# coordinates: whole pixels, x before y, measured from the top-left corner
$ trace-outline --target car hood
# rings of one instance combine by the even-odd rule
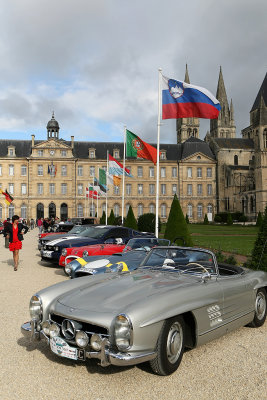
[[[70,236],[68,237],[61,237],[63,238],[53,240],[48,243],[48,245],[53,246],[55,245],[65,247],[78,247],[83,246],[87,244],[92,244],[99,243],[99,239],[96,239],[88,237]]]
[[[177,288],[188,288],[188,286],[197,284],[201,280],[197,277],[181,275],[177,273],[170,273],[143,269],[141,270],[136,270],[130,273],[116,273],[111,276],[107,274],[82,278],[81,286],[67,292],[66,294],[59,297],[55,305],[55,311],[66,315],[66,309],[76,309],[79,315],[81,310],[88,318],[88,313],[104,313],[125,311],[134,307],[139,303],[142,307],[149,302],[153,302],[161,297],[166,299],[177,296]]]

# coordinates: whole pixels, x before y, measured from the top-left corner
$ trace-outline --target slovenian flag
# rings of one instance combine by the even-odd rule
[[[123,166],[123,165],[109,154],[109,175],[123,175],[123,172],[124,170],[125,172],[125,176],[132,177],[129,170],[126,168],[123,170]]]
[[[162,119],[183,118],[197,117],[200,118],[214,119],[218,118],[219,113],[221,109],[219,102],[207,89],[189,84],[185,82],[172,79],[162,76]]]
[[[157,149],[149,144],[145,142],[139,137],[128,130],[126,130],[126,157],[130,157],[146,159],[151,160],[155,165],[157,162]]]

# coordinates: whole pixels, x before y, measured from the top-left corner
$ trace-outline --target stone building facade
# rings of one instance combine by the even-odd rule
[[[174,194],[178,196],[182,209],[192,222],[202,222],[206,213],[211,220],[217,212],[227,211],[231,212],[238,211],[244,212],[251,220],[255,220],[258,211],[263,211],[267,203],[267,74],[263,82],[250,113],[250,126],[242,130],[242,138],[236,138],[233,102],[228,103],[222,72],[220,68],[217,90],[217,96],[222,106],[218,120],[211,120],[210,129],[204,141],[199,139],[199,120],[195,118],[185,118],[177,120],[177,144],[161,144],[160,171],[159,215],[163,221],[167,219]],[[4,197],[0,198],[0,220],[17,213],[24,218],[53,217],[65,218],[78,216],[101,215],[106,206],[106,199],[88,200],[85,195],[86,187],[93,183],[94,176],[98,177],[98,168],[106,168],[107,152],[122,163],[123,156],[123,143],[93,142],[85,142],[75,141],[72,135],[70,142],[59,138],[60,127],[53,114],[47,125],[47,140],[36,140],[34,135],[28,140],[0,140],[0,187],[10,193],[15,199],[9,207],[5,206]],[[156,167],[149,160],[127,159],[126,164],[134,178],[125,177],[125,216],[131,204],[136,217],[149,212],[155,212],[156,202]],[[122,197],[122,186],[109,188],[108,197],[108,215],[112,208],[116,216],[121,215]],[[190,82],[187,67],[184,81]]]

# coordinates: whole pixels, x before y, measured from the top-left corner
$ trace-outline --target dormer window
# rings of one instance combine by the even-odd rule
[[[90,159],[94,159],[95,157],[95,149],[93,148],[89,148],[89,157]]]
[[[114,149],[113,153],[113,157],[116,159],[119,159],[120,157],[120,153],[118,149]]]
[[[162,150],[160,153],[160,159],[162,160],[166,160],[166,151]]]
[[[15,156],[15,147],[11,146],[10,146],[8,148],[8,156],[12,156],[11,157]]]
[[[38,155],[39,157],[43,157],[43,153],[44,155],[43,150],[38,150]]]
[[[65,150],[61,150],[61,155],[62,157],[66,157],[67,155],[67,151]]]

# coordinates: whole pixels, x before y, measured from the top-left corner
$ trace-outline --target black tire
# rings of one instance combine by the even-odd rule
[[[185,327],[183,318],[181,316],[177,316],[172,318],[165,321],[161,330],[157,343],[156,350],[157,354],[156,358],[150,361],[150,365],[154,373],[164,376],[169,375],[176,371],[182,359],[184,351]]]
[[[257,291],[255,302],[255,313],[253,321],[249,324],[249,326],[254,327],[259,327],[263,325],[266,319],[267,305],[267,300],[266,291],[263,287]]]

